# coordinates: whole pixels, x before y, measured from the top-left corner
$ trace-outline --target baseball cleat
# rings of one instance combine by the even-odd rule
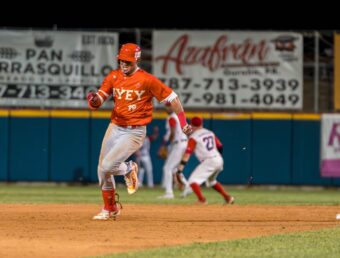
[[[131,161],[130,160],[131,171],[124,176],[125,181],[127,188],[128,193],[131,194],[135,193],[137,191],[138,187],[138,166],[135,162]]]
[[[234,204],[235,200],[235,198],[233,196],[229,196],[231,197],[227,200],[226,201],[227,204]]]
[[[174,199],[174,194],[168,193],[157,197],[159,199]]]
[[[120,209],[116,208],[118,209],[115,211],[108,211],[103,209],[102,211],[93,217],[93,220],[105,220],[103,221],[107,220],[114,219],[120,214]]]
[[[192,191],[191,187],[186,186],[182,193],[180,195],[181,198],[184,198],[190,194],[193,193],[193,189]]]
[[[202,201],[200,200],[199,200],[194,203],[197,205],[207,205],[208,204],[207,200]]]

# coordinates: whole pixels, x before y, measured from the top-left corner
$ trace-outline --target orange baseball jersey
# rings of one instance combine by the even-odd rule
[[[152,109],[153,111],[152,98],[154,97],[161,102],[167,99],[172,93],[175,94],[171,88],[166,85],[154,76],[139,68],[135,73],[130,76],[125,76],[120,69],[111,71],[105,78],[98,92],[99,96],[105,101],[110,95],[113,95],[114,105],[111,116],[111,120],[114,124],[121,125],[145,125],[151,122],[152,118]]]

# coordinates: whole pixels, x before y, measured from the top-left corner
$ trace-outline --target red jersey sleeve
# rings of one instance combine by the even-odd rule
[[[194,151],[196,146],[196,142],[193,138],[189,138],[187,146],[185,153],[190,154],[192,154]]]
[[[222,147],[222,144],[216,135],[215,134],[215,139],[216,147],[218,148]]]
[[[177,122],[176,121],[173,117],[171,117],[168,122],[169,122],[169,125],[171,128],[176,127]]]
[[[99,90],[98,91],[99,96],[105,101],[113,92],[113,83],[116,79],[117,76],[115,71],[111,71],[104,79],[101,85]]]
[[[171,88],[166,85],[158,79],[155,77],[151,75],[149,80],[149,84],[150,90],[153,96],[160,102],[165,99],[173,92]]]

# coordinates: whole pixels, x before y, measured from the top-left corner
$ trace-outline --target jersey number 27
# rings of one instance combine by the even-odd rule
[[[212,150],[214,147],[214,141],[213,136],[208,136],[203,138],[203,142],[205,142],[206,148],[208,151]]]

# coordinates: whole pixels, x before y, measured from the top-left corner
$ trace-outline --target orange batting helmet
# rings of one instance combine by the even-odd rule
[[[126,43],[128,44],[123,44],[117,57],[118,60],[121,60],[131,62],[136,62],[140,59],[141,55],[141,50],[139,46],[133,43]]]

